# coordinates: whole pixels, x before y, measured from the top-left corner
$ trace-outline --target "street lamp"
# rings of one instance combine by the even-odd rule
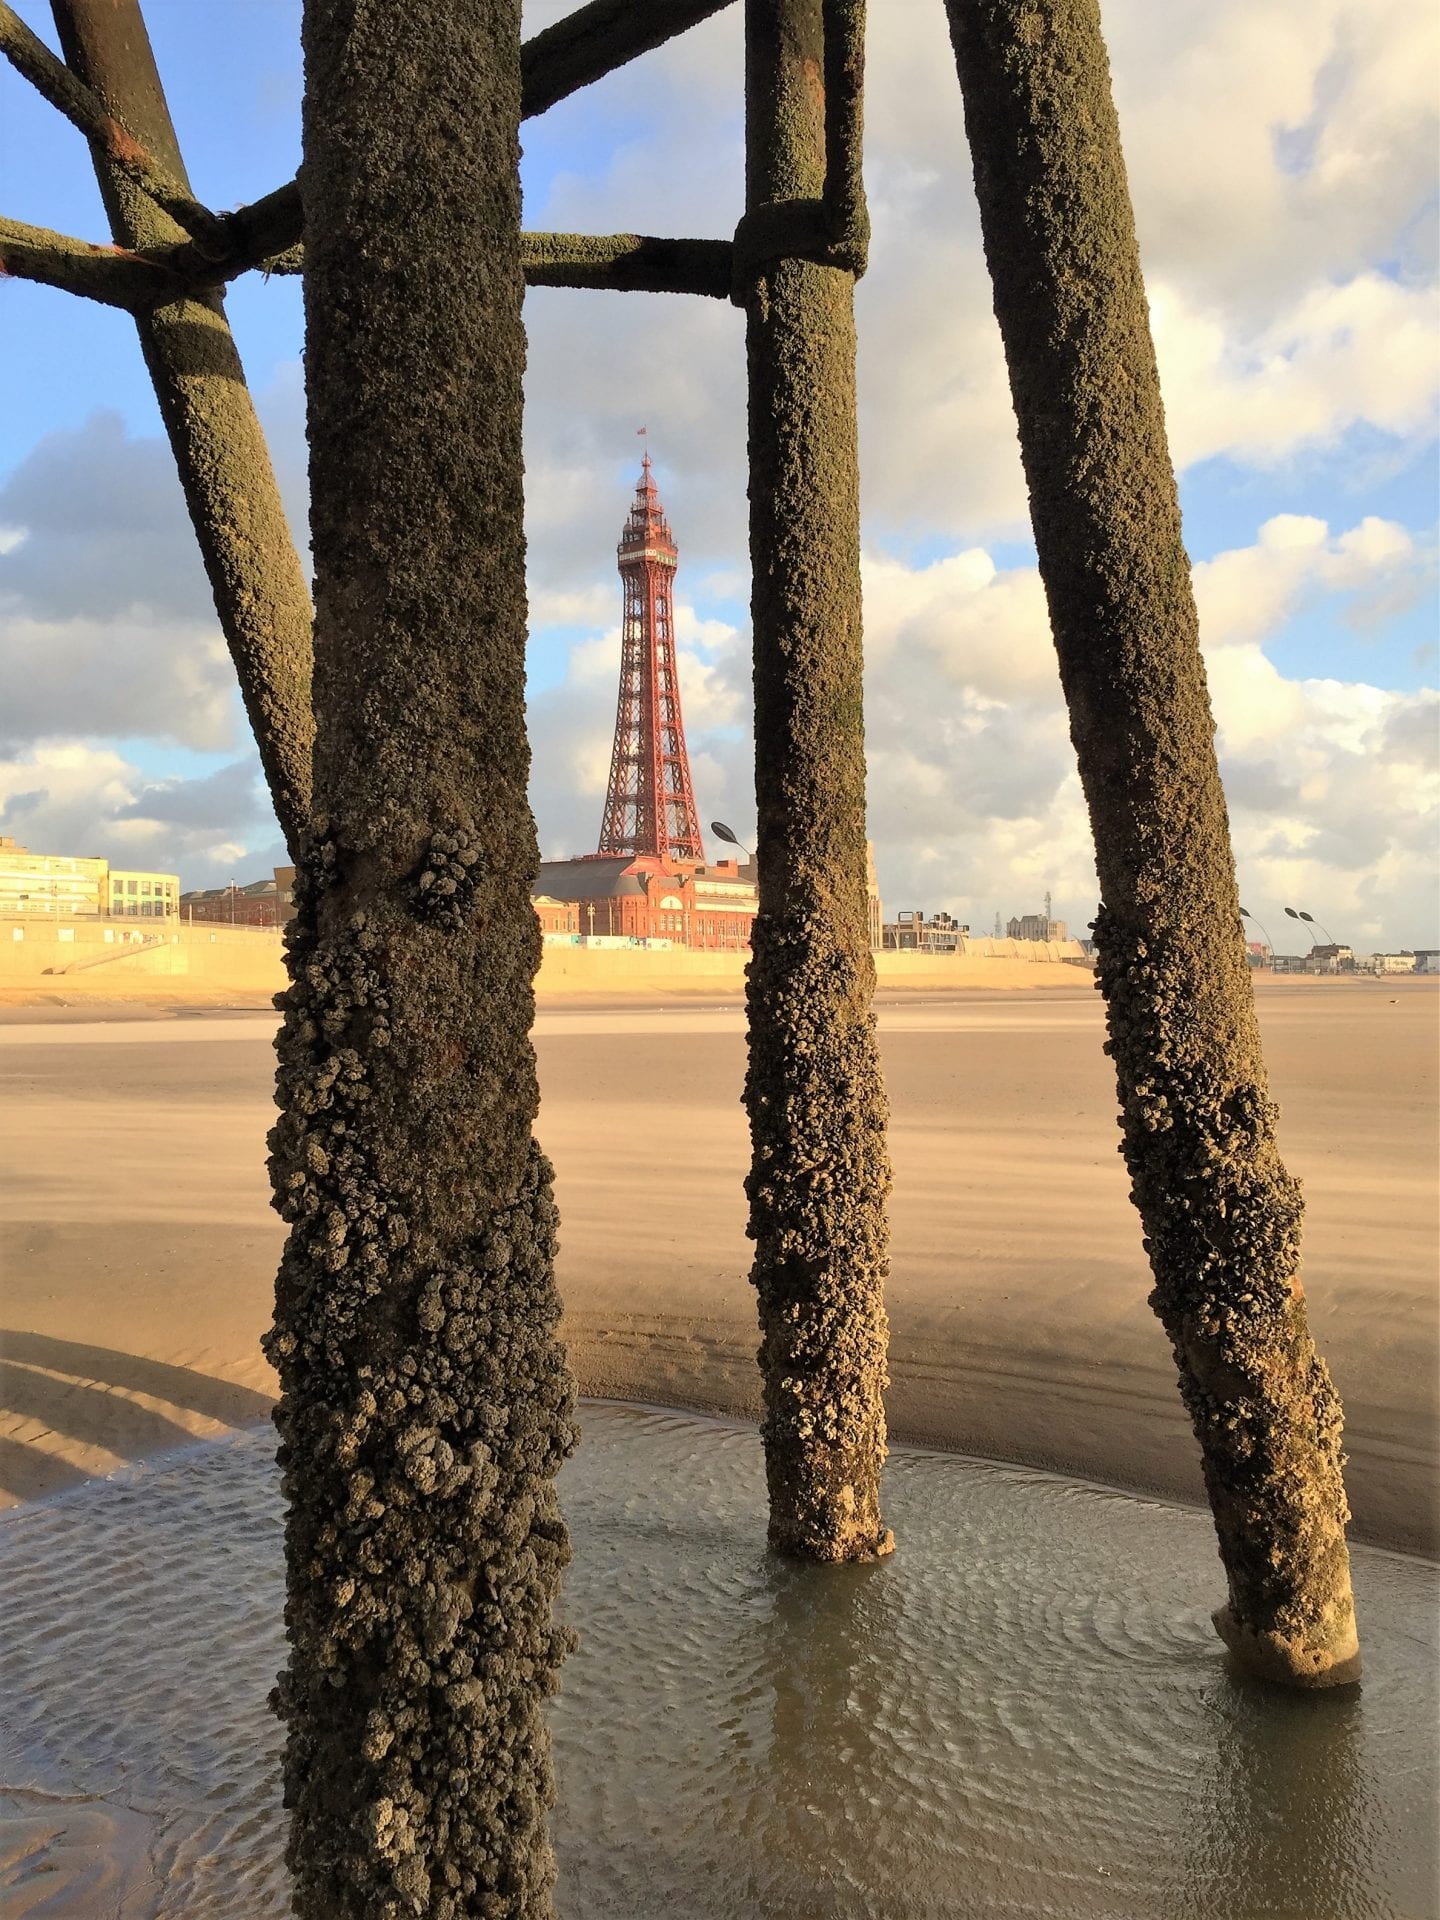
[[[1308,912],[1292,908],[1287,906],[1283,909],[1286,915],[1313,928],[1317,929],[1324,935],[1327,942],[1332,945],[1337,944],[1326,928]]]
[[[711,821],[709,830],[719,839],[738,848],[746,857],[747,861],[753,861],[755,855],[741,843],[732,829],[723,822]]]
[[[741,843],[731,827],[721,821],[711,821],[710,830],[719,840],[734,846],[745,855],[746,863],[753,867],[755,863],[755,854]],[[736,930],[737,935],[736,942],[737,948],[741,943],[738,926]]]
[[[1246,921],[1253,921],[1261,933],[1264,940],[1270,951],[1273,967],[1273,962],[1275,951],[1274,943],[1264,926],[1252,915],[1242,905],[1239,910],[1242,923]]]

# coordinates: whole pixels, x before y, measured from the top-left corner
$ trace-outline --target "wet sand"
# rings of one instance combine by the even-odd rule
[[[263,1138],[270,1119],[273,1016],[251,1012],[91,1008],[0,1013],[0,1165],[3,1169],[5,1363],[0,1378],[0,1488],[11,1501],[58,1489],[185,1440],[263,1418],[274,1382],[258,1351],[283,1229],[268,1210]],[[1080,983],[1058,991],[888,998],[881,1013],[895,1161],[891,1422],[896,1437],[1198,1501],[1194,1450],[1163,1337],[1145,1302],[1149,1283],[1116,1143],[1113,1088],[1094,991]],[[744,1226],[743,1029],[735,1002],[544,1006],[536,1029],[544,1097],[540,1134],[557,1167],[567,1339],[585,1393],[754,1416],[754,1318]],[[1435,1494],[1440,1357],[1435,1270],[1439,993],[1435,981],[1263,982],[1258,996],[1286,1157],[1307,1189],[1306,1283],[1313,1325],[1345,1399],[1356,1537],[1409,1552],[1440,1553]]]

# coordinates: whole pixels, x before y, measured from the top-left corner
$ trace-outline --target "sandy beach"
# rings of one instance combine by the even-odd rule
[[[268,1208],[263,1137],[271,1120],[271,1013],[137,1004],[0,1011],[5,1253],[3,1394],[0,1398],[0,1491],[22,1501],[187,1440],[264,1418],[275,1384],[258,1351],[283,1230]],[[1042,992],[882,995],[881,1026],[894,1118],[891,1426],[895,1437],[1191,1500],[1201,1497],[1193,1447],[1163,1336],[1146,1303],[1148,1279],[1120,1158],[1098,996],[1081,980]],[[671,1003],[544,1004],[536,1030],[543,1094],[540,1134],[557,1167],[567,1339],[583,1393],[754,1416],[754,1318],[744,1226],[743,1017],[734,997]],[[1345,1399],[1355,1537],[1408,1552],[1440,1553],[1435,1496],[1440,1360],[1435,1267],[1439,994],[1430,980],[1262,981],[1259,1002],[1286,1157],[1307,1189],[1306,1284],[1314,1329]]]

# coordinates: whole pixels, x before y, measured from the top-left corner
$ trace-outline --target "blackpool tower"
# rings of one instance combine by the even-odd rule
[[[675,653],[672,584],[679,553],[662,509],[647,452],[634,499],[616,551],[624,596],[620,681],[612,758],[598,855],[654,856],[664,860],[703,862],[704,857],[686,749]]]

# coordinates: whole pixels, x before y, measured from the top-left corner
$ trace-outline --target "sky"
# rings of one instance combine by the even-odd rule
[[[1244,903],[1283,952],[1291,905],[1361,952],[1440,944],[1437,634],[1437,10],[1397,0],[1102,0]],[[886,911],[947,909],[979,931],[1043,904],[1083,932],[1097,906],[1093,859],[1028,525],[1016,436],[980,245],[958,93],[939,0],[871,0],[866,111],[872,262],[857,290],[870,822]],[[0,289],[0,827],[34,849],[178,870],[186,887],[262,878],[284,855],[129,316],[10,278]],[[526,469],[534,806],[544,858],[593,851],[599,831],[618,681],[620,588],[613,551],[647,444],[682,556],[675,591],[684,712],[701,823],[721,818],[753,846],[742,313],[718,301],[535,289],[528,294]],[[743,205],[740,10],[736,6],[523,127],[527,227],[728,237]],[[299,157],[299,0],[143,0],[156,55],[197,196],[218,209],[241,205],[292,176]],[[108,238],[84,141],[7,68],[0,72],[0,213],[97,241]],[[307,566],[302,324],[298,282],[250,276],[231,288],[227,307]],[[18,0],[17,11],[53,46],[48,5]],[[569,9],[527,5],[527,33]]]

